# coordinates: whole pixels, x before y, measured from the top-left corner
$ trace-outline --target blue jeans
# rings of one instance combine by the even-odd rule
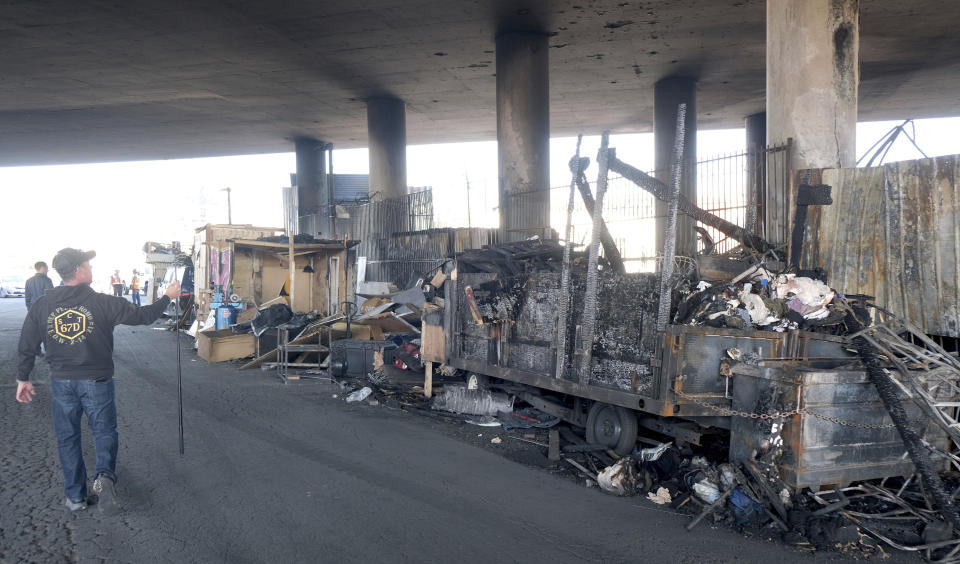
[[[60,462],[65,482],[65,492],[68,498],[74,501],[86,500],[87,494],[87,475],[82,451],[81,434],[81,415],[86,414],[89,426],[94,438],[96,455],[96,475],[105,474],[116,482],[116,460],[118,449],[117,421],[114,383],[112,379],[105,381],[51,379],[51,392],[54,429],[57,439]]]
[[[132,302],[133,303],[138,306],[141,306],[140,291],[139,289],[132,289],[130,290],[131,294],[131,298]]]

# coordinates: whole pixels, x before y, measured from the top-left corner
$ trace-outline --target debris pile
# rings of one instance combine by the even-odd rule
[[[841,324],[846,316],[847,308],[835,300],[837,293],[822,281],[788,272],[775,274],[761,263],[749,268],[728,282],[709,282],[703,279],[694,291],[682,300],[676,309],[673,322],[678,325],[702,325],[740,329],[754,328],[779,332],[801,329],[817,331]]]

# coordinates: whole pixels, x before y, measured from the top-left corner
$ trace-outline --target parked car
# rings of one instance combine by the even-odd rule
[[[0,283],[0,298],[18,297],[23,298],[25,295],[25,279],[9,278],[7,279],[3,279]]]

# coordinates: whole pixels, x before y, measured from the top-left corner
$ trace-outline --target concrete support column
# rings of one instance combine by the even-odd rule
[[[855,167],[855,136],[859,75],[859,0],[767,0],[767,71],[766,75],[767,115],[767,139],[773,144],[783,143],[793,138],[793,169]]]
[[[406,152],[405,106],[404,101],[394,98],[372,98],[367,101],[367,114],[369,153],[369,190],[371,196],[378,192],[386,199],[399,198],[407,195]]]
[[[679,104],[686,103],[684,147],[682,162],[683,170],[681,180],[680,193],[693,203],[697,203],[696,174],[697,153],[696,148],[697,120],[696,101],[696,80],[688,77],[667,77],[655,83],[654,106],[655,177],[668,186],[672,186],[672,163],[676,132],[677,111]],[[695,223],[690,217],[678,212],[676,245],[675,250],[677,256],[693,257],[697,251]],[[667,204],[658,200],[656,204],[656,253],[660,254],[663,249],[666,226]]]
[[[297,138],[295,142],[298,212],[300,232],[316,236],[319,232],[326,236],[330,236],[331,230],[329,223],[329,199],[325,161],[325,143],[312,138]]]
[[[859,74],[859,0],[767,0],[767,57],[766,90],[767,139],[769,144],[782,144],[792,139],[791,170],[854,167]],[[792,180],[769,175],[765,208],[765,235],[774,244],[788,244],[793,220]]]
[[[745,228],[754,233],[763,233],[763,219],[764,215],[762,205],[765,199],[765,176],[766,160],[765,156],[766,138],[766,114],[762,112],[745,117],[744,121],[746,136],[747,164],[747,210]]]
[[[546,34],[532,32],[508,32],[496,37],[496,83],[499,180],[499,208],[501,237],[503,241],[517,241],[536,235],[550,238],[549,144],[549,94],[548,43]]]

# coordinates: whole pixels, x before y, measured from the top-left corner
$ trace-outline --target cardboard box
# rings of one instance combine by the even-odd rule
[[[198,355],[209,362],[219,362],[227,360],[250,357],[255,355],[255,336],[251,333],[240,334],[234,333],[229,329],[222,330],[203,331],[198,334]]]

